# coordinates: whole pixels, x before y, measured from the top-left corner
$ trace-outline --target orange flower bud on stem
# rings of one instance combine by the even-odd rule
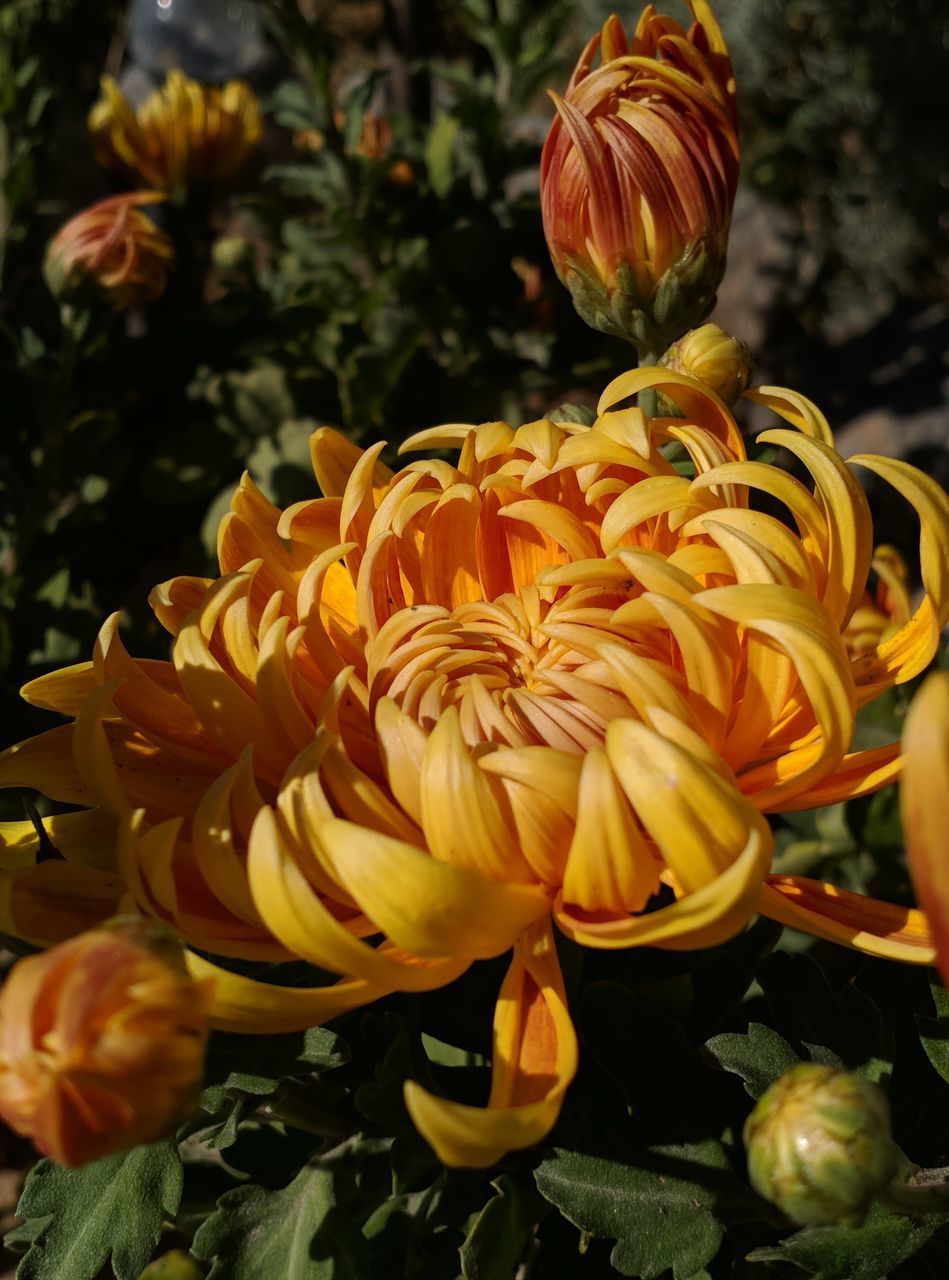
[[[163,200],[157,192],[137,192],[112,197],[94,204],[68,221],[49,244],[43,272],[51,292],[67,306],[94,297],[108,301],[116,311],[158,297],[165,289],[168,271],[173,259],[173,248],[169,237],[142,211],[142,207]]]
[[[739,167],[736,102],[731,65],[721,32],[705,0],[689,0],[695,21],[687,32],[671,18],[657,15],[650,4],[644,11],[630,41],[614,15],[583,51],[564,98],[552,94],[558,113],[546,141],[541,164],[541,188],[544,228],[553,262],[581,317],[592,327],[630,340],[642,355],[659,352],[709,313],[724,270],[727,238]],[[599,48],[601,66],[591,65]]]
[[[155,1140],[174,1130],[195,1107],[201,1085],[210,987],[187,976],[177,938],[158,923],[133,917],[118,919],[15,964],[0,994],[0,1116],[17,1132],[30,1138],[43,1153],[68,1166],[78,1166],[112,1153]]]

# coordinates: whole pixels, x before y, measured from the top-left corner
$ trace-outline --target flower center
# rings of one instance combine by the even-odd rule
[[[628,702],[619,694],[608,668],[578,637],[584,629],[569,621],[577,615],[570,594],[547,600],[536,585],[527,585],[518,592],[455,607],[418,606],[402,610],[387,621],[367,650],[369,688],[372,703],[389,696],[429,733],[447,707],[457,705],[465,738],[471,748],[487,742],[512,746],[545,745],[581,753],[602,742],[610,719],[632,713]],[[600,640],[620,639],[599,632]]]

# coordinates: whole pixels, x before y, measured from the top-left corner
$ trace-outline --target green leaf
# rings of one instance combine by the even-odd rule
[[[753,1262],[784,1262],[793,1264],[821,1280],[884,1280],[896,1267],[923,1247],[949,1215],[933,1215],[918,1219],[889,1213],[876,1204],[861,1227],[826,1226],[806,1228],[793,1234],[776,1245],[755,1250],[747,1258]]]
[[[315,1027],[299,1033],[262,1038],[218,1033],[212,1038],[206,1077],[214,1082],[205,1087],[201,1101],[202,1109],[212,1115],[223,1117],[220,1124],[202,1132],[202,1137],[213,1147],[221,1149],[229,1146],[236,1140],[239,1123],[247,1113],[255,1108],[259,1100],[273,1094],[284,1080],[330,1070],[349,1061],[348,1047],[337,1035],[323,1027]]]
[[[352,1219],[338,1206],[333,1170],[310,1165],[305,1167],[287,1187],[273,1192],[256,1186],[240,1187],[223,1195],[214,1213],[199,1228],[192,1248],[196,1258],[214,1262],[207,1280],[361,1280],[371,1280],[366,1240]]]
[[[792,1044],[804,1047],[812,1058],[859,1071],[878,1082],[888,1075],[893,1062],[893,1037],[874,1002],[852,982],[846,983],[839,992],[833,989],[824,970],[808,955],[775,952],[759,966],[757,976],[773,1013],[775,1025]],[[824,1046],[841,1061],[837,1062],[815,1054],[811,1046]]]
[[[786,1070],[800,1060],[795,1051],[779,1034],[763,1024],[751,1023],[747,1033],[724,1033],[710,1039],[705,1046],[705,1051],[721,1069],[741,1076],[745,1083],[746,1092],[757,1101],[776,1079]]]
[[[502,1175],[492,1183],[498,1194],[490,1199],[475,1219],[460,1250],[463,1280],[508,1280],[515,1274],[535,1222],[546,1208],[533,1192],[507,1175]]]
[[[714,1209],[724,1197],[735,1197],[741,1190],[732,1175],[724,1152],[718,1141],[710,1140],[701,1143],[652,1148],[638,1153],[636,1166],[594,1156],[556,1150],[546,1157],[534,1174],[539,1191],[571,1222],[588,1235],[617,1239],[611,1255],[612,1266],[623,1275],[654,1280],[670,1267],[676,1280],[688,1280],[716,1255],[724,1232]]]
[[[945,1081],[949,1082],[949,991],[937,985],[933,985],[931,989],[937,1015],[935,1019],[920,1016],[916,1018],[920,1033],[920,1040],[932,1066]]]
[[[17,1209],[18,1216],[28,1220],[26,1229],[18,1228],[13,1243],[30,1240],[30,1247],[17,1269],[18,1280],[94,1280],[110,1257],[116,1280],[136,1280],[158,1244],[163,1221],[176,1215],[182,1192],[183,1172],[176,1145],[169,1140],[114,1155],[77,1169],[67,1169],[49,1160],[41,1160],[29,1175]]]

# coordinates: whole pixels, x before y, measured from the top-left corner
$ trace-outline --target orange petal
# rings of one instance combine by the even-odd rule
[[[900,804],[910,870],[916,892],[929,920],[936,948],[938,966],[944,983],[949,984],[949,849],[946,838],[946,817],[949,794],[949,672],[935,672],[928,677],[914,698],[907,715],[904,731],[905,770],[901,781]]]
[[[532,927],[516,942],[514,956],[498,997],[494,1027],[492,1089],[486,1109],[438,1098],[413,1081],[404,1085],[406,1105],[416,1126],[446,1166],[484,1168],[494,1163],[507,1152],[532,1146],[546,1136],[557,1120],[565,1092],[577,1069],[577,1040],[567,1008],[562,979],[548,919]]]
[[[933,963],[935,954],[932,935],[923,912],[874,899],[823,882],[797,877],[771,875],[762,889],[759,905],[761,913],[784,924],[821,938],[842,944],[871,955],[925,965]]]

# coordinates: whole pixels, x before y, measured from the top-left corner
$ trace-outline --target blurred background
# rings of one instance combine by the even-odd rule
[[[178,572],[209,572],[216,525],[244,464],[274,501],[285,504],[313,493],[306,439],[316,424],[337,424],[359,442],[403,437],[442,420],[532,419],[567,401],[590,405],[606,380],[636,360],[630,347],[585,328],[556,280],[545,249],[538,206],[538,159],[552,111],[544,90],[564,85],[580,46],[614,6],[601,0],[156,0],[8,0],[0,12],[0,377],[4,443],[0,487],[0,658],[6,742],[44,725],[15,695],[24,678],[87,656],[103,616],[124,609],[129,643],[141,653],[165,651],[144,599],[151,585]],[[755,347],[761,380],[791,385],[818,401],[832,421],[844,454],[863,448],[904,455],[937,475],[946,472],[949,309],[949,155],[940,111],[949,45],[949,12],[943,0],[721,0],[717,7],[736,65],[742,115],[743,175],[716,319]],[[85,123],[103,72],[115,76],[135,104],[174,66],[209,82],[243,75],[262,99],[265,138],[251,161],[213,201],[157,215],[175,221],[179,261],[161,300],[111,317],[93,316],[79,337],[67,335],[41,272],[45,244],[67,217],[124,186],[96,163]],[[913,558],[917,535],[898,508],[876,510],[881,533]]]
[[[132,651],[164,656],[168,644],[145,603],[149,588],[171,575],[212,573],[215,528],[245,464],[270,498],[283,505],[314,493],[306,439],[317,424],[336,424],[361,443],[400,440],[439,421],[531,420],[566,402],[590,406],[607,379],[636,362],[633,349],[584,327],[549,265],[538,207],[538,157],[553,112],[544,90],[564,85],[582,43],[614,7],[605,0],[174,0],[7,0],[0,8],[0,674],[4,745],[52,721],[18,700],[19,684],[56,666],[87,659],[104,616],[121,608]],[[832,422],[843,454],[865,450],[898,454],[949,481],[949,160],[942,104],[949,53],[949,9],[944,0],[719,0],[717,7],[735,61],[742,117],[743,174],[716,320],[755,348],[761,381],[790,385],[819,402]],[[265,110],[265,136],[253,159],[215,199],[159,213],[176,237],[177,265],[158,302],[66,327],[41,274],[46,244],[64,222],[88,204],[128,187],[96,163],[85,122],[104,72],[117,78],[134,105],[174,66],[209,83],[243,76]],[[893,541],[913,564],[918,530],[881,493],[872,493],[879,540]],[[0,1212],[12,1211],[19,1173],[0,1173]],[[620,14],[632,26],[638,6]]]

